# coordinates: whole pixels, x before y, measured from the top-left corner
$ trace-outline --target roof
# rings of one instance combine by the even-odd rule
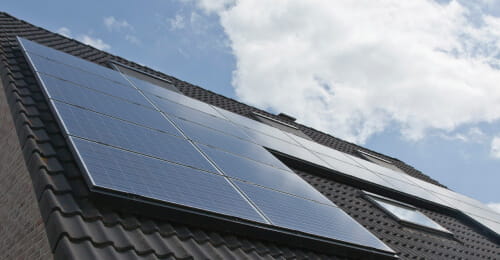
[[[104,66],[108,64],[109,60],[114,60],[131,67],[140,69],[158,77],[171,80],[176,87],[186,95],[245,116],[250,116],[253,110],[273,118],[279,117],[156,71],[48,31],[15,18],[5,13],[0,13],[0,67],[2,81],[14,117],[19,138],[35,189],[51,246],[56,258],[63,259],[86,256],[90,259],[105,259],[112,258],[129,259],[146,258],[150,259],[163,258],[185,259],[190,258],[222,258],[226,259],[259,258],[342,258],[305,248],[290,247],[285,243],[271,242],[261,239],[250,238],[238,233],[224,232],[177,223],[152,216],[133,214],[125,209],[117,210],[91,199],[88,188],[51,113],[38,85],[17,44],[15,37],[20,36]],[[471,258],[494,259],[500,256],[500,246],[484,235],[466,221],[456,216],[423,208],[419,208],[435,221],[455,234],[455,238],[448,238],[405,227],[374,206],[360,195],[360,189],[334,179],[296,168],[297,173],[389,246],[400,253],[402,258]],[[343,152],[358,156],[357,150],[362,149],[391,162],[411,176],[440,185],[439,183],[410,166],[396,159],[383,155],[294,122],[288,122],[301,130],[313,140]]]

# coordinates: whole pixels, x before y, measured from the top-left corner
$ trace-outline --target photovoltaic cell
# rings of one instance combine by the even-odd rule
[[[256,144],[222,133],[182,119],[173,118],[173,120],[178,127],[186,134],[188,138],[202,144],[208,145],[235,154],[257,161],[283,169],[290,169],[266,150],[260,146]]]
[[[122,84],[129,85],[129,83],[124,79],[122,75],[116,71],[97,65],[93,63],[56,50],[21,38],[19,40],[23,46],[28,52],[33,53],[40,56],[63,63],[82,70],[96,74],[114,81],[118,82]]]
[[[148,82],[144,81],[128,76],[128,78],[133,80],[132,82],[135,86],[143,91],[147,92],[146,95],[150,98],[152,93],[154,97],[157,96],[183,105],[218,117],[223,117],[218,113],[217,113],[211,105],[202,102],[194,99],[173,91],[155,85]]]
[[[181,136],[181,134],[159,111],[153,110],[153,107],[148,108],[143,106],[128,102],[124,100],[73,84],[67,81],[60,80],[47,75],[41,75],[42,79],[51,98],[68,103],[79,106],[108,115],[148,127],[164,131]]]
[[[295,141],[307,149],[314,152],[318,154],[322,154],[331,158],[353,164],[353,163],[350,159],[346,157],[346,154],[326,146],[320,144],[310,140],[297,136],[291,136]]]
[[[367,181],[381,185],[385,187],[390,187],[391,185],[378,175],[366,169],[359,166],[355,165],[321,154],[318,153],[317,156],[321,159],[327,163],[327,167],[342,173]]]
[[[276,128],[267,125],[251,119],[231,112],[220,108],[215,107],[216,110],[226,118],[234,123],[270,136],[292,143],[297,143],[286,134],[280,130]]]
[[[83,163],[90,174],[95,185],[99,187],[137,195],[157,200],[233,216],[258,222],[265,222],[243,197],[232,187],[223,176],[200,171],[195,169],[174,164],[148,157],[80,139],[71,137],[73,143],[77,149]]]
[[[353,156],[348,157],[350,158],[361,166],[375,173],[383,175],[389,177],[393,179],[397,179],[404,182],[411,182],[410,179],[405,176],[407,174],[402,174],[393,170],[376,164]]]
[[[79,70],[69,66],[49,60],[40,56],[32,55],[30,57],[37,71],[61,79],[74,83],[81,86],[94,89],[111,94],[112,95],[124,98],[145,106],[151,106],[151,104],[130,85],[123,85],[113,81],[109,80],[98,75]]]
[[[185,139],[129,123],[62,103],[55,101],[53,102],[58,114],[64,123],[67,132],[71,135],[76,136],[117,147],[143,154],[209,171],[215,172],[216,171],[210,163]]]
[[[231,135],[246,139],[250,138],[241,130],[241,128],[226,120],[220,117],[217,117],[180,104],[169,100],[157,97],[152,95],[147,95],[157,106],[160,110],[170,115],[183,119],[188,120],[225,133]]]
[[[115,97],[127,100],[133,103],[140,104],[146,107],[154,108],[146,99],[142,94],[132,87],[128,87],[105,80],[103,84],[98,83],[92,86],[87,86],[79,85],[66,79],[62,78],[58,78],[48,74],[42,72],[36,74],[48,92],[49,98],[53,94],[51,90],[55,88],[59,89],[67,86],[71,86],[75,85],[84,88],[107,94]],[[52,85],[56,85],[53,88]]]
[[[250,138],[251,141],[262,146],[297,158],[305,161],[319,165],[324,165],[324,162],[312,153],[301,146],[295,145],[277,138],[272,137],[261,133],[257,131],[249,130],[245,129],[245,131]]]
[[[225,174],[231,177],[261,185],[273,189],[278,190],[308,199],[315,200],[322,203],[333,205],[332,202],[325,197],[296,174],[292,172],[279,169],[263,164],[234,155],[233,155],[207,147],[201,146],[202,150],[220,167]]]
[[[370,247],[391,252],[393,251],[348,215],[339,208],[322,204],[277,192],[242,182],[235,182],[264,213],[269,217],[273,224],[279,226],[337,240],[345,241],[356,244],[361,244]]]

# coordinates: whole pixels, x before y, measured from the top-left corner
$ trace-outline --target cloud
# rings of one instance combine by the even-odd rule
[[[184,18],[182,15],[178,14],[176,14],[173,18],[169,18],[168,21],[170,28],[170,30],[174,30],[183,29],[185,26]]]
[[[487,206],[488,206],[495,211],[499,213],[500,213],[500,203],[488,203]]]
[[[449,140],[456,140],[461,141],[467,143],[484,143],[487,139],[488,137],[480,128],[476,127],[472,127],[467,130],[468,131],[451,134],[440,134],[439,136],[444,139]]]
[[[103,41],[102,39],[93,37],[87,34],[79,34],[75,39],[89,45],[101,50],[107,50],[111,48],[111,46]],[[56,32],[60,34],[69,38],[73,38],[71,30],[66,27],[62,27],[56,30]]]
[[[141,44],[141,40],[134,35],[130,34],[126,34],[125,37],[126,40],[131,43],[137,45]]]
[[[107,50],[111,48],[111,46],[103,41],[102,39],[96,38],[93,37],[89,35],[84,34],[79,36],[76,39],[84,43],[92,46],[98,49],[103,50]]]
[[[56,31],[57,33],[62,35],[66,37],[71,37],[71,30],[66,27],[62,27],[60,28]]]
[[[460,126],[482,122],[491,122],[500,119],[500,70],[500,18],[477,11],[482,9],[464,5],[456,1],[441,3],[428,0],[412,1],[386,0],[381,2],[341,0],[337,1],[321,0],[261,1],[244,0],[234,1],[219,1],[199,0],[196,5],[206,13],[217,13],[237,61],[232,83],[240,100],[271,111],[288,113],[295,116],[301,122],[357,143],[363,143],[371,136],[388,128],[397,126],[404,137],[415,141],[423,137],[431,130],[451,132]]]
[[[131,30],[134,28],[125,20],[117,20],[114,16],[104,17],[104,23],[106,27],[109,31],[120,31],[125,29],[126,30]]]
[[[495,158],[500,159],[500,136],[497,136],[493,138],[491,142],[491,148],[490,152],[491,156]]]

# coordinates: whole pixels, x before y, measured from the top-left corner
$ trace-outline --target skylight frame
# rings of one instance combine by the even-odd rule
[[[375,194],[369,192],[363,191],[364,197],[384,212],[404,226],[408,226],[414,228],[442,235],[454,237],[453,233],[432,219],[422,212],[417,208],[409,204]],[[425,218],[432,223],[438,226],[438,228],[402,218],[381,203],[389,204],[392,206],[409,211],[412,211],[418,213],[418,215]]]

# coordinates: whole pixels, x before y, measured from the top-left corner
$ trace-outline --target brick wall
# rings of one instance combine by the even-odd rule
[[[0,81],[0,259],[52,259],[52,253],[50,249],[43,222],[38,205],[31,179],[21,149],[18,136],[17,136],[10,109],[5,96],[5,92]]]

